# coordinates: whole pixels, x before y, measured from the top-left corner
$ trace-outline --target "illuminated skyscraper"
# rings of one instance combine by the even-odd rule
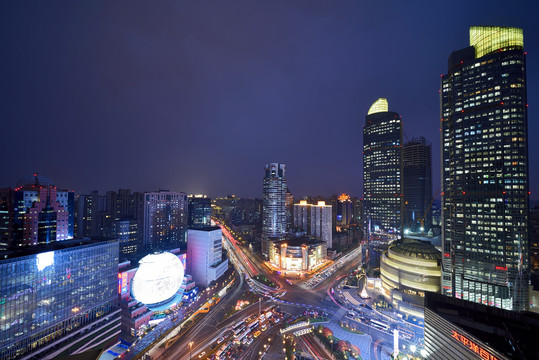
[[[269,248],[269,239],[283,239],[287,232],[287,210],[286,206],[287,192],[286,165],[278,163],[270,163],[265,166],[265,176],[263,182],[263,210],[262,233],[262,253],[267,259]]]
[[[442,210],[442,236],[443,254],[442,293],[449,296],[511,310],[527,309],[528,297],[528,182],[526,68],[522,29],[505,27],[473,26],[470,30],[470,46],[452,53],[449,58],[448,73],[441,78]]]
[[[400,117],[397,113],[388,111],[388,101],[384,98],[380,98],[374,102],[370,108],[366,117],[366,123],[363,129],[363,146],[364,226],[366,235],[375,235],[379,240],[388,241],[401,237],[402,227],[402,214],[403,196],[401,175],[402,171],[402,122]]]
[[[413,232],[427,232],[431,228],[432,220],[430,207],[432,198],[432,154],[431,144],[426,142],[425,138],[421,137],[404,144],[403,151],[403,189],[405,205],[404,228]]]

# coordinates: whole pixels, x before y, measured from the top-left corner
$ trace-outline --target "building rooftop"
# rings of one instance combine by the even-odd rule
[[[189,231],[193,230],[202,231],[210,232],[211,231],[220,230],[221,228],[217,226],[201,226],[199,227],[191,227],[188,229]]]
[[[110,242],[119,242],[115,239],[105,238],[96,239],[84,238],[85,239],[80,239],[61,241],[57,241],[44,245],[37,245],[27,246],[11,250],[4,251],[0,253],[0,261],[3,260],[16,258],[31,255],[52,251],[56,251],[70,248],[80,246],[89,245],[96,244],[94,245]]]
[[[397,244],[390,247],[391,251],[398,254],[411,258],[419,259],[432,260],[441,260],[441,252],[436,249],[435,247],[428,243],[412,239],[405,238],[403,241]]]
[[[434,312],[446,320],[458,326],[473,336],[491,346],[497,351],[507,355],[513,359],[539,359],[539,348],[537,344],[537,334],[539,330],[539,314],[526,311],[520,312],[507,310],[442,295],[443,294],[427,292],[425,298],[425,308]]]
[[[299,246],[297,247],[304,245],[315,245],[320,244],[325,242],[321,240],[312,239],[307,237],[302,236],[302,237],[293,238],[289,239],[281,240],[274,240],[271,242],[281,243],[285,243],[289,246]]]

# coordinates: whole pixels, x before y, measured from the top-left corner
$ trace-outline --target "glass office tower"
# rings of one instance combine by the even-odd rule
[[[287,206],[286,208],[287,191],[286,164],[270,163],[265,166],[265,174],[263,182],[262,237],[262,252],[266,259],[269,255],[269,242],[270,238],[279,240],[284,238],[287,232]]]
[[[67,241],[54,243],[47,246],[34,247],[4,252],[0,261],[0,360],[30,358],[49,359],[53,357],[79,353],[104,346],[117,338],[120,331],[120,315],[117,307],[118,271],[118,240],[95,242]]]
[[[404,144],[403,151],[403,189],[405,206],[404,227],[404,232],[409,231],[412,233],[427,233],[431,227],[432,223],[432,219],[430,207],[432,203],[432,165],[431,144],[427,142],[423,136],[419,138],[415,138]]]
[[[380,98],[370,107],[363,130],[363,158],[364,210],[364,223],[365,233],[372,239],[388,242],[401,237],[402,227],[402,210],[403,202],[402,179],[402,122],[400,117],[397,113],[388,111],[388,103],[386,98]]]
[[[442,214],[443,218],[442,237],[443,242],[442,291],[445,295],[511,310],[525,310],[528,305],[528,178],[526,68],[522,29],[515,28],[483,26],[470,27],[470,46],[452,53],[449,59],[448,73],[441,78]]]

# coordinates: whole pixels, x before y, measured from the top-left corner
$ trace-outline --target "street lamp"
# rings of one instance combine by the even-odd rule
[[[188,343],[190,350],[189,355],[189,359],[191,360],[192,349],[192,345],[195,343],[192,341]]]

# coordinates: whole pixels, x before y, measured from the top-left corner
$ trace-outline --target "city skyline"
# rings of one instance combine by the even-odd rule
[[[439,77],[447,68],[447,49],[456,49],[466,42],[469,25],[503,25],[523,28],[528,58],[529,139],[539,132],[533,100],[538,98],[539,74],[534,50],[539,48],[538,29],[534,22],[537,4],[509,8],[500,3],[466,3],[466,14],[457,6],[449,8],[431,4],[393,4],[389,6],[340,3],[331,5],[314,2],[295,4],[275,3],[267,4],[242,4],[239,8],[218,4],[205,8],[200,3],[162,4],[147,9],[135,3],[129,12],[120,4],[110,4],[107,12],[84,4],[63,4],[62,8],[41,4],[27,8],[16,3],[2,4],[1,38],[6,45],[1,90],[5,100],[0,115],[7,123],[1,149],[8,155],[0,179],[1,187],[14,186],[19,178],[36,171],[78,194],[122,188],[150,192],[163,188],[190,193],[260,197],[261,166],[269,162],[286,163],[289,168],[289,188],[294,195],[345,193],[360,197],[362,191],[361,128],[370,103],[383,96],[402,117],[408,138],[424,136],[433,146],[433,193],[440,188]],[[539,167],[532,156],[529,166],[531,199],[539,198]],[[261,141],[277,137],[281,146],[263,147]],[[539,152],[539,143],[530,140],[529,154]],[[303,148],[315,149],[314,157],[304,158]],[[47,154],[46,160],[35,155],[44,148]],[[313,139],[324,146],[312,148]],[[147,17],[136,17],[135,13],[148,13]]]

